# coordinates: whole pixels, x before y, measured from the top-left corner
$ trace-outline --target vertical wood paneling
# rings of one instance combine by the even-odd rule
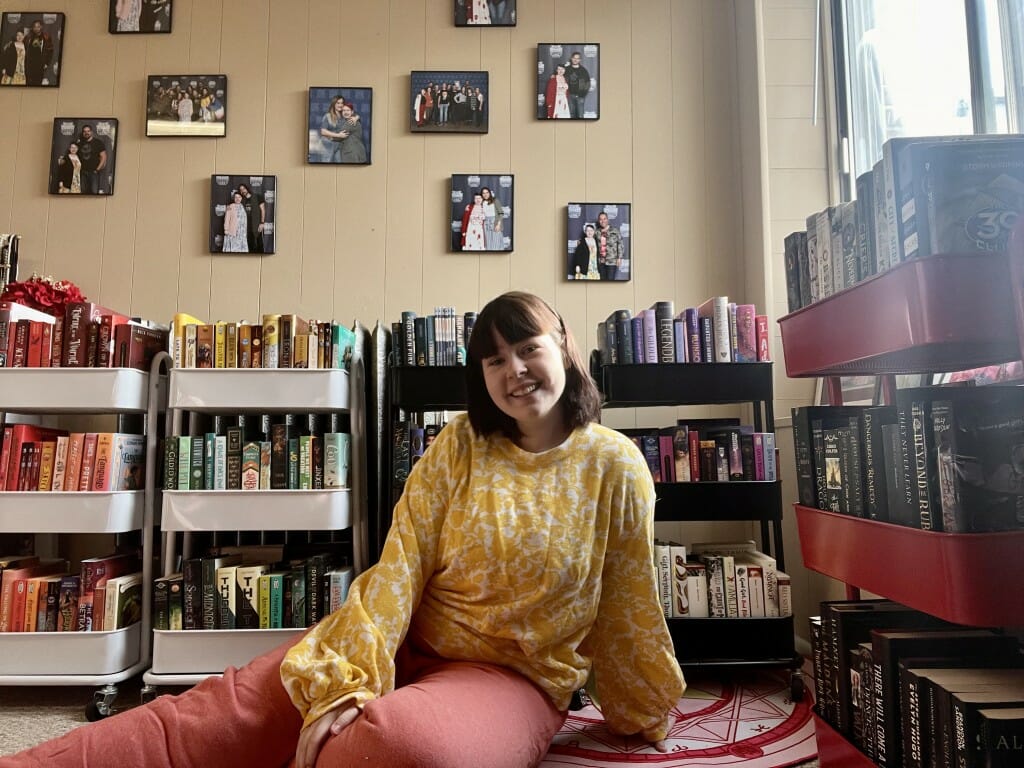
[[[0,90],[0,107],[15,125],[0,150],[0,223],[25,235],[23,266],[74,280],[107,304],[163,319],[178,309],[212,319],[256,318],[264,312],[293,310],[337,319],[391,322],[405,308],[423,312],[450,302],[464,312],[513,287],[536,291],[557,305],[588,351],[594,346],[594,325],[618,306],[637,310],[664,296],[684,307],[718,291],[738,295],[742,284],[741,245],[730,204],[741,178],[736,158],[736,56],[732,4],[702,0],[520,0],[517,28],[454,28],[451,0],[391,0],[385,3],[319,0],[296,4],[269,0],[177,0],[172,35],[108,35],[106,0],[43,2],[69,14],[61,89]],[[116,195],[110,199],[55,199],[45,194],[52,117],[110,113],[120,119]],[[566,202],[591,200],[632,202],[634,273],[631,283],[576,285],[564,279]],[[277,253],[261,257],[209,254],[209,177],[215,173],[264,173],[278,176]],[[144,138],[145,75],[204,72],[229,75],[228,133],[224,139]],[[312,85],[373,87],[373,165],[365,167],[310,166],[306,162],[307,88]],[[515,251],[510,254],[449,253],[449,176],[463,172],[515,173]],[[548,41],[601,43],[602,115],[596,122],[541,121],[534,118],[536,43]],[[409,133],[409,71],[483,69],[490,73],[490,132],[484,136]]]

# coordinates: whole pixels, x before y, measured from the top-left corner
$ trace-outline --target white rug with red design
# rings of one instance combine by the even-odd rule
[[[741,765],[745,768],[784,768],[810,761],[817,753],[809,692],[799,703],[791,700],[788,674],[762,672],[724,682],[712,679],[688,678],[688,689],[674,711],[674,723],[667,738],[669,753],[660,753],[639,739],[616,736],[609,733],[600,713],[592,706],[570,713],[541,766],[545,768],[618,768],[632,764],[642,764],[655,768],[705,768]]]

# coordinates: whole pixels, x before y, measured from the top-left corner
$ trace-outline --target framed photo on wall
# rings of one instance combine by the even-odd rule
[[[542,43],[537,46],[537,119],[598,119],[600,115],[600,82],[599,73],[600,45],[593,43]]]
[[[371,164],[372,111],[372,89],[365,87],[311,87],[309,91],[308,108],[308,162],[312,164]]]
[[[456,27],[471,26],[516,26],[516,0],[454,0],[455,22]]]
[[[275,253],[276,175],[212,175],[211,180],[210,242],[210,253],[270,254]]]
[[[146,112],[146,135],[150,137],[174,136],[179,137],[222,137],[226,135],[227,106],[227,76],[222,74],[205,75],[152,75],[148,77]]]
[[[106,117],[102,118],[54,118],[53,126],[48,190],[50,194],[87,195],[109,195],[113,193],[114,187],[118,119]]]
[[[128,33],[171,33],[173,0],[109,0],[109,32],[113,34]]]
[[[60,83],[62,48],[65,26],[65,17],[64,13],[4,12],[0,18],[0,86],[58,87]]]
[[[410,81],[410,93],[411,131],[416,132],[479,133],[488,133],[489,98],[488,71],[412,71]]]
[[[512,174],[453,174],[451,178],[451,251],[501,252],[513,250],[513,202],[514,178]]]
[[[567,228],[568,242],[566,270],[568,280],[619,281],[629,281],[632,275],[631,262],[631,205],[627,203],[570,203],[567,207]]]

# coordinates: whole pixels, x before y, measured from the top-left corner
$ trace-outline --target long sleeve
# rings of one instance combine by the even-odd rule
[[[608,532],[608,544],[602,576],[601,596],[596,621],[581,650],[593,659],[593,671],[603,715],[612,731],[624,734],[642,733],[649,741],[665,738],[669,726],[668,715],[686,688],[658,598],[658,588],[653,559],[653,522],[654,488],[650,473],[643,467],[615,491],[613,502],[622,512],[613,519]]]
[[[444,465],[451,460],[451,444],[443,431],[410,474],[403,494],[394,510],[393,521],[378,563],[355,579],[345,603],[311,630],[303,640],[289,651],[281,665],[281,681],[304,719],[304,727],[327,712],[353,700],[360,704],[393,690],[395,683],[394,657],[404,639],[426,583],[435,570],[439,537],[447,506],[447,472]]]

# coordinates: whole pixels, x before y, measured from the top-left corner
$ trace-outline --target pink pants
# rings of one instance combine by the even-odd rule
[[[363,714],[341,733],[327,741],[317,761],[317,768],[365,767],[522,768],[538,764],[565,718],[540,689],[512,670],[484,663],[447,661],[415,649],[407,641],[397,658],[398,683],[394,691],[365,705]],[[279,680],[279,665],[292,640],[239,669],[229,668],[222,677],[211,677],[180,696],[161,696],[150,703],[83,727],[11,757],[0,757],[0,768],[148,768],[281,767],[292,763],[302,721]]]

